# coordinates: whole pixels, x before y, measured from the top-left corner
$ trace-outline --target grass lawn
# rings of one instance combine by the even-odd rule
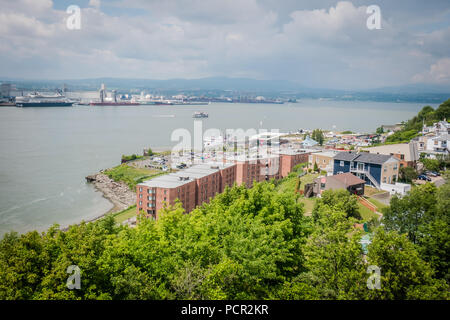
[[[303,188],[306,184],[312,183],[319,175],[318,173],[317,173],[307,173],[306,175],[300,178],[301,180],[301,184]]]
[[[358,201],[358,205],[359,211],[363,220],[368,221],[374,218],[378,218],[379,216],[360,203]]]
[[[283,179],[277,187],[278,191],[283,193],[286,192],[294,192],[297,181],[297,177],[293,177],[287,177]],[[313,180],[319,176],[319,174],[315,173],[309,173],[304,176],[300,178],[301,182],[301,186],[300,189],[303,190],[305,185],[312,182]]]
[[[113,216],[115,220],[116,223],[121,223],[129,218],[133,217],[137,215],[136,205],[134,205],[130,207],[129,208],[117,213],[113,214]]]
[[[365,186],[364,191],[365,189],[364,194],[365,196],[370,197],[375,194],[381,193],[385,193],[387,191],[379,190],[377,189],[369,186]]]
[[[287,177],[283,179],[277,187],[278,192],[283,193],[294,193],[297,181],[297,176]],[[302,196],[297,201],[304,204],[304,211],[305,215],[311,215],[315,202],[315,198],[306,198]],[[314,182],[312,181],[320,175],[317,173],[309,173],[300,178],[301,182],[301,190],[304,190],[304,186],[309,183]]]
[[[376,206],[378,208],[377,212],[378,210],[380,213],[382,208],[388,207],[387,205],[373,198],[368,198],[367,200]]]
[[[303,203],[304,205],[304,213],[306,216],[310,216],[312,212],[315,202],[315,198],[310,198],[300,197],[298,200],[299,203]]]
[[[115,167],[107,170],[105,172],[106,175],[115,181],[119,182],[120,181],[125,182],[129,186],[131,190],[135,189],[136,184],[140,183],[146,179],[154,177],[165,173],[160,170],[151,168],[137,168],[124,164]]]

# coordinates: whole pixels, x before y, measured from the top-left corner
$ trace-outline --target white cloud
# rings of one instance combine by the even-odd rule
[[[101,2],[100,0],[89,0],[89,4],[88,5],[92,7],[94,7],[98,9],[100,8]]]
[[[415,82],[423,83],[450,84],[450,58],[444,58],[439,60],[435,63],[430,66],[429,70],[418,74],[414,75],[412,79]]]
[[[102,76],[156,78],[219,76],[236,76],[293,80],[307,86],[326,87],[367,87],[392,85],[419,79],[444,79],[450,30],[442,27],[435,31],[418,33],[400,28],[399,23],[391,18],[382,21],[382,30],[368,30],[366,26],[366,7],[344,1],[314,9],[314,1],[305,9],[294,7],[281,14],[276,5],[268,7],[255,0],[229,1],[210,0],[151,1],[137,0],[111,3],[90,0],[88,8],[82,8],[82,30],[69,30],[64,26],[67,15],[64,10],[54,10],[51,0],[7,2],[0,16],[0,41],[0,76],[19,77],[81,78]],[[140,9],[138,14],[125,14],[129,8]],[[108,11],[115,10],[113,16],[103,12],[109,4]]]

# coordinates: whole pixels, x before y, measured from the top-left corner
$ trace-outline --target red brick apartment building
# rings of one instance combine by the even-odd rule
[[[291,149],[280,151],[280,170],[281,168],[280,174],[282,178],[286,177],[292,170],[294,166],[301,163],[308,162],[309,155],[311,154],[312,150],[298,149],[297,150]]]
[[[279,179],[288,175],[294,166],[307,160],[310,153],[303,150],[288,150],[276,155],[272,155],[262,158],[247,158],[243,157],[225,162],[213,162],[195,165],[183,170],[146,181],[137,185],[137,210],[146,212],[148,216],[157,219],[164,204],[173,205],[176,199],[180,200],[186,212],[190,212],[196,207],[208,201],[218,193],[223,192],[226,186],[232,186],[235,182],[239,185],[243,184],[247,187],[251,187],[254,181],[258,182],[273,179]]]
[[[278,179],[280,178],[279,171],[279,156],[273,155],[263,158],[254,158],[246,159],[243,157],[236,159],[236,183],[239,185],[245,184],[246,187],[251,187],[254,181],[258,182],[263,181],[269,180],[273,178]]]
[[[176,198],[180,200],[186,212],[192,211],[196,206],[200,205],[224,190],[226,186],[232,186],[236,179],[236,165],[232,163],[210,163],[196,165],[182,171],[162,176],[149,180],[137,185],[137,208],[138,212],[143,211],[157,220],[159,211],[163,208],[165,203],[168,205],[174,205]]]

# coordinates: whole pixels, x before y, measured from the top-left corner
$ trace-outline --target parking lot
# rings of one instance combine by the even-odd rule
[[[445,179],[440,176],[436,177],[432,177],[430,176],[428,177],[432,180],[430,181],[420,180],[418,179],[414,180],[414,183],[417,184],[425,184],[426,182],[430,182],[435,184],[438,187],[445,183]]]

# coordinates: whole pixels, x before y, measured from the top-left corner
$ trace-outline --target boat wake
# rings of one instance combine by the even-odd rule
[[[48,200],[55,197],[50,197],[46,198],[39,198],[31,201],[20,206],[18,206],[16,205],[10,208],[0,212],[0,216],[2,215],[10,212],[16,210],[29,206],[36,203]]]

